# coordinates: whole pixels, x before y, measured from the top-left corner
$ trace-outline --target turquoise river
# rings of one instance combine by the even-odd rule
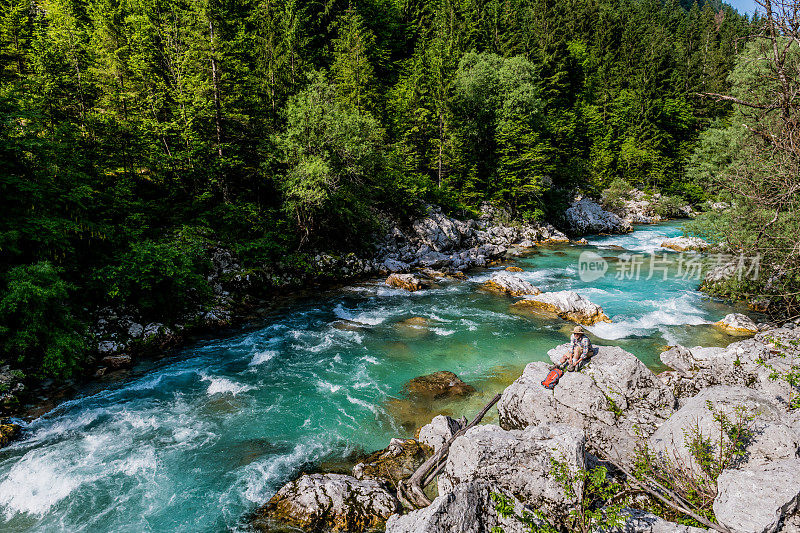
[[[186,532],[239,530],[244,517],[300,472],[338,463],[350,454],[384,448],[394,436],[408,436],[438,412],[471,417],[492,396],[516,378],[529,361],[544,360],[548,349],[566,341],[569,324],[560,320],[511,313],[512,299],[480,291],[479,286],[493,271],[472,272],[466,281],[447,281],[432,289],[413,293],[387,288],[378,280],[297,299],[261,322],[224,337],[201,342],[157,362],[148,362],[111,386],[68,400],[27,425],[24,439],[0,451],[0,531]],[[616,279],[629,254],[665,253],[658,247],[665,237],[681,234],[679,222],[653,226],[642,226],[629,235],[590,238],[588,246],[564,245],[540,248],[510,263],[525,269],[519,275],[546,291],[572,289],[603,307],[614,322],[589,328],[595,344],[618,344],[658,371],[658,353],[666,344],[725,345],[733,340],[709,324],[738,309],[697,292],[698,281],[677,276],[676,265],[649,278],[649,258],[643,262],[639,279]],[[402,394],[403,386],[410,378],[440,370],[451,370],[479,391],[461,402],[424,405],[408,402]],[[588,283],[578,279],[578,256],[591,250],[609,261],[605,276]],[[411,317],[425,317],[426,327],[401,324]],[[667,252],[677,262],[678,254]]]

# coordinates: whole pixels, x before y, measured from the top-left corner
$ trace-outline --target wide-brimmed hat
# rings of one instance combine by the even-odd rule
[[[572,332],[576,334],[583,334],[584,332],[583,328],[582,327],[578,325],[573,328]]]

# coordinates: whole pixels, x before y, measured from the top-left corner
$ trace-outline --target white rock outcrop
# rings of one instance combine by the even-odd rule
[[[785,407],[790,403],[794,388],[781,376],[790,370],[792,360],[800,357],[800,335],[800,328],[788,323],[782,327],[759,333],[751,338],[732,343],[725,348],[693,348],[675,347],[665,352],[662,361],[674,368],[677,372],[664,372],[659,375],[682,403],[705,388],[715,385],[740,385],[759,391],[771,400]]]
[[[746,315],[739,313],[730,313],[721,320],[715,323],[715,325],[729,333],[736,334],[753,334],[758,333],[759,329],[758,325]]]
[[[413,292],[427,288],[428,284],[425,280],[414,274],[407,274],[393,273],[387,277],[385,284],[392,287],[406,290],[410,292]]]
[[[717,481],[718,493],[713,505],[714,514],[719,523],[737,533],[773,533],[778,532],[782,518],[797,511],[800,494],[800,458],[783,461],[774,462],[756,469],[723,471]]]
[[[425,425],[420,429],[418,439],[420,442],[429,446],[436,452],[460,430],[464,427],[463,421],[459,421],[445,415],[438,415],[433,418],[431,422]]]
[[[785,422],[783,408],[759,392],[745,387],[720,385],[704,389],[697,395],[691,398],[649,437],[649,449],[672,463],[700,472],[700,468],[689,450],[689,443],[695,431],[710,439],[719,450],[720,424],[709,407],[733,421],[737,419],[736,409],[743,409],[745,414],[755,417],[752,423],[753,437],[745,449],[745,455],[738,466],[749,468],[777,460],[794,459],[800,446],[800,440],[792,428]]]
[[[381,483],[373,480],[358,480],[351,476],[336,474],[307,474],[283,486],[258,513],[266,518],[289,524],[304,530],[330,529],[336,531],[359,531],[380,528],[393,513],[399,512],[400,506],[395,496],[386,490]]]
[[[660,244],[661,247],[680,252],[691,251],[697,251],[701,252],[705,251],[710,247],[708,243],[702,239],[695,237],[681,237],[668,238]]]
[[[598,322],[611,322],[610,318],[606,315],[602,307],[581,296],[573,291],[557,291],[555,292],[546,292],[536,295],[528,296],[512,305],[513,310],[550,313],[554,314],[563,319],[572,321],[586,325],[592,325]]]
[[[570,508],[579,501],[566,496],[563,489],[550,473],[552,469],[551,459],[562,462],[573,472],[585,468],[585,438],[582,431],[574,427],[562,424],[549,424],[545,423],[520,430],[505,430],[495,425],[482,425],[472,428],[455,440],[451,446],[444,471],[439,475],[439,493],[443,495],[450,493],[460,484],[479,481],[487,484],[496,492],[513,497],[530,507],[541,510],[553,522],[559,522],[566,517]],[[576,487],[576,492],[580,495],[580,487]]]
[[[551,367],[545,362],[528,363],[521,377],[504,391],[497,405],[501,426],[510,429],[518,429],[547,422],[558,422],[568,424],[583,430],[592,445],[625,461],[631,458],[635,450],[638,432],[648,437],[674,412],[675,398],[668,387],[632,354],[618,347],[599,346],[588,365],[579,372],[567,372],[552,391],[541,386]],[[565,343],[549,352],[551,359],[559,358],[569,347]]]
[[[630,223],[624,220],[615,214],[605,210],[596,202],[587,198],[580,198],[572,203],[572,205],[565,211],[565,216],[571,230],[579,234],[602,233],[627,233],[633,230]]]
[[[522,533],[526,530],[519,521],[512,517],[506,518],[499,517],[495,509],[495,504],[491,499],[492,490],[486,483],[478,482],[458,484],[449,493],[436,497],[430,506],[401,515],[395,514],[386,523],[386,533],[486,533],[499,526],[507,533]]]
[[[483,288],[491,291],[503,293],[512,296],[539,295],[543,292],[538,288],[522,278],[507,271],[502,271],[494,273],[491,278],[483,284]]]

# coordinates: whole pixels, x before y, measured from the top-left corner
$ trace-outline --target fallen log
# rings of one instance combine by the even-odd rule
[[[445,466],[450,446],[454,440],[479,423],[490,409],[500,400],[502,394],[497,394],[470,423],[460,429],[432,456],[427,460],[408,478],[399,482],[397,492],[398,499],[406,506],[412,508],[426,507],[432,503],[424,493],[424,488],[433,481]]]

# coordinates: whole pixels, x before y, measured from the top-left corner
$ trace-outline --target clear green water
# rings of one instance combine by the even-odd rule
[[[512,300],[477,290],[492,271],[475,273],[467,282],[446,282],[433,289],[411,294],[370,283],[296,302],[257,329],[196,345],[109,389],[64,403],[28,425],[26,439],[0,451],[0,528],[4,531],[224,531],[240,527],[244,515],[269,498],[282,483],[323,460],[334,460],[358,449],[369,451],[384,447],[391,437],[411,434],[438,412],[472,416],[488,398],[518,376],[527,361],[544,360],[548,349],[566,340],[569,323],[511,313],[509,307]],[[595,344],[619,344],[657,370],[660,347],[669,343],[723,345],[733,340],[707,325],[735,309],[695,292],[696,280],[615,280],[613,263],[606,277],[588,284],[578,280],[578,254],[591,249],[608,258],[626,252],[606,247],[619,246],[638,253],[657,249],[663,237],[679,235],[679,223],[642,227],[630,235],[590,239],[591,246],[547,247],[517,261],[526,279],[546,290],[573,289],[604,307],[613,322],[591,328]],[[416,406],[403,399],[402,387],[409,378],[440,370],[452,370],[480,392],[463,402]],[[412,317],[426,317],[428,328],[413,328],[398,323]]]

